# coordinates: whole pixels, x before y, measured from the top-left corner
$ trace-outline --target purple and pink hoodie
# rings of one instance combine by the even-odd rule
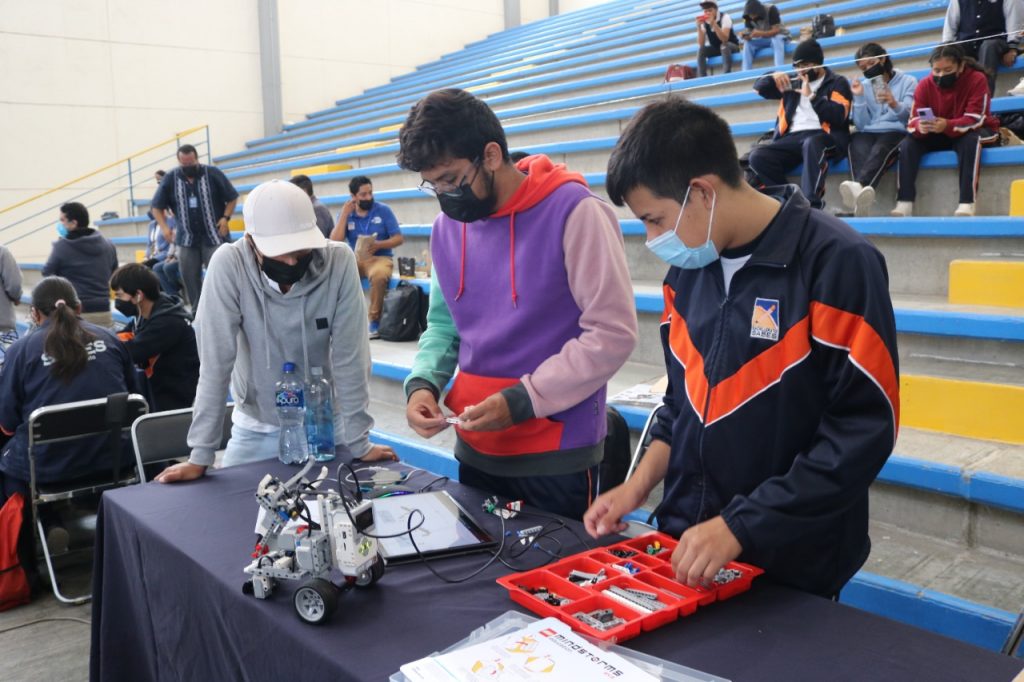
[[[458,364],[458,372],[444,403],[456,414],[499,391],[506,395],[515,424],[502,432],[458,432],[456,455],[460,461],[491,474],[508,476],[565,474],[585,469],[601,461],[606,426],[605,407],[607,382],[628,358],[638,339],[635,304],[618,222],[609,206],[590,192],[581,176],[539,154],[520,161],[517,167],[528,176],[509,200],[488,218],[467,224],[439,215],[434,223],[431,240],[434,276],[428,328],[421,339],[420,350],[406,386],[408,392],[426,387],[438,394]],[[429,352],[438,348],[457,348],[457,354]],[[453,324],[446,326],[445,311]]]

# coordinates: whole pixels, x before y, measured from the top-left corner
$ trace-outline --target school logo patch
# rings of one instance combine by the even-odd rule
[[[756,298],[754,303],[751,324],[750,337],[755,338],[777,341],[779,337],[779,301],[775,299]]]

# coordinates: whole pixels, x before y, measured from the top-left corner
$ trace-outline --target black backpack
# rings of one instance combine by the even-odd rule
[[[409,341],[418,339],[423,327],[421,320],[425,317],[425,302],[426,296],[418,286],[408,282],[400,281],[395,288],[389,291],[384,298],[379,326],[380,339],[387,341]]]
[[[632,455],[629,427],[621,413],[615,407],[607,406],[607,433],[604,445],[604,455],[600,467],[600,492],[605,492],[625,481]]]
[[[835,36],[836,30],[834,17],[830,14],[818,14],[813,17],[811,22],[812,38],[817,39],[831,37]]]

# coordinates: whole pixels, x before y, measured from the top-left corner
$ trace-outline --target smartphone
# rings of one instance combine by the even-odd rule
[[[696,17],[697,22],[707,22],[708,18],[708,14],[701,14]]]
[[[935,117],[932,110],[927,107],[919,107],[917,110],[918,117],[924,121],[934,121]]]
[[[882,76],[879,76],[868,80],[870,80],[874,94],[875,94],[876,100],[878,100],[879,95],[887,91],[888,90],[888,86],[884,81]]]
[[[793,75],[795,76],[790,76],[790,82],[792,90],[801,90],[803,86],[803,81],[799,76]]]

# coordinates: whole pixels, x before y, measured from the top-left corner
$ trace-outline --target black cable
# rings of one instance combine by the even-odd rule
[[[379,535],[359,530],[348,503],[346,495],[351,493],[341,485],[339,477],[338,484],[338,490],[342,500],[342,505],[353,527],[364,536],[375,539],[389,539],[403,536],[408,534],[411,541],[412,537],[412,532],[420,528],[425,522],[425,516],[418,510],[412,510],[421,514],[421,522],[414,527],[398,533],[385,535]],[[359,497],[356,501],[356,505],[362,502],[361,491]],[[340,464],[338,471],[340,476]],[[411,520],[412,512],[409,517]]]
[[[464,582],[478,575],[493,564],[495,560],[499,559],[505,545],[505,519],[499,515],[502,529],[501,534],[502,539],[498,549],[492,555],[490,559],[477,569],[465,576],[458,578],[449,578],[440,574],[430,564],[426,557],[417,546],[412,532],[416,528],[412,528],[407,531],[413,547],[422,563],[438,578],[444,582],[451,584],[455,584]],[[423,517],[422,511],[415,509],[410,514],[407,520],[407,526],[411,525],[412,517],[412,513],[418,513]],[[419,524],[422,525],[423,521]]]

